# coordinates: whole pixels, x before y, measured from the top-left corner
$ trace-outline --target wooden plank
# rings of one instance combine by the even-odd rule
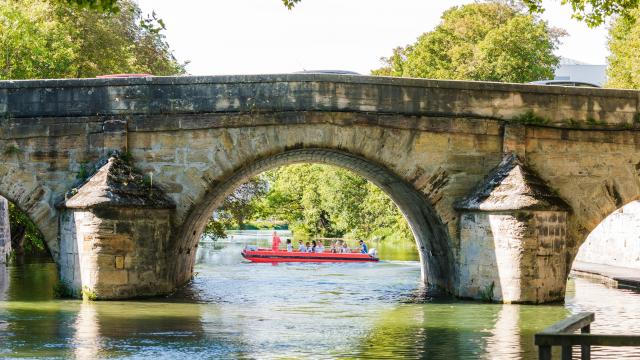
[[[640,336],[636,335],[609,335],[587,334],[535,334],[535,344],[539,346],[559,346],[578,345],[601,346],[635,346],[640,347]]]
[[[540,334],[548,334],[563,333],[572,332],[582,328],[588,325],[595,320],[595,314],[592,312],[584,312],[569,317],[554,324],[543,330]]]

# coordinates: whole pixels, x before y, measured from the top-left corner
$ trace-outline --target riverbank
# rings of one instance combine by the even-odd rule
[[[627,289],[640,290],[640,269],[636,269],[624,267],[620,267],[609,265],[575,261],[571,273],[577,276],[595,279],[609,286],[616,288],[623,288]]]

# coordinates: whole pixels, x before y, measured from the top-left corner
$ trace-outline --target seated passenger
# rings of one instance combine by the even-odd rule
[[[351,251],[346,242],[347,241],[343,242],[341,249],[341,253],[350,253]]]
[[[360,240],[359,242],[361,249],[360,253],[364,254],[368,254],[368,248],[366,244],[365,244],[363,240]]]
[[[309,253],[314,252],[315,242],[313,242],[313,245],[308,242],[306,244],[308,254]]]
[[[324,251],[324,247],[322,242],[320,241],[316,247],[315,250],[316,253],[323,253]]]
[[[299,246],[298,251],[301,252],[307,252],[307,248],[300,239],[299,244]],[[308,243],[307,244],[308,246]]]
[[[293,247],[291,241],[291,239],[286,239],[286,246],[287,252],[293,252]]]
[[[337,241],[335,241],[331,243],[330,251],[331,253],[335,253],[339,252],[337,250]]]

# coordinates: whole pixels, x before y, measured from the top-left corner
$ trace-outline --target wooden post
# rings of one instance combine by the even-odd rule
[[[590,345],[582,345],[581,348],[581,360],[589,360],[591,359],[590,354]],[[581,333],[585,334],[589,334],[590,332],[590,324],[587,324],[587,325],[581,328]]]
[[[572,360],[572,346],[570,345],[566,345],[562,346],[562,360]]]
[[[550,360],[552,359],[551,356],[552,355],[551,350],[551,346],[540,345],[539,348],[539,360]]]

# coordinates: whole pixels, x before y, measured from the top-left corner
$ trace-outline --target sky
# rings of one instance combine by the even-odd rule
[[[380,66],[380,57],[390,55],[393,48],[413,43],[419,35],[432,29],[439,23],[442,12],[452,6],[473,2],[461,0],[304,0],[292,10],[287,10],[279,0],[137,0],[144,13],[154,12],[165,21],[167,29],[164,33],[178,61],[191,61],[187,68],[188,73],[196,75],[288,73],[305,70],[349,70],[364,74]],[[544,0],[547,11],[541,16],[552,26],[565,29],[569,35],[564,37],[556,53],[561,56],[591,64],[605,64],[608,53],[606,46],[606,25],[594,30],[571,18],[570,7],[560,5],[560,0]]]

